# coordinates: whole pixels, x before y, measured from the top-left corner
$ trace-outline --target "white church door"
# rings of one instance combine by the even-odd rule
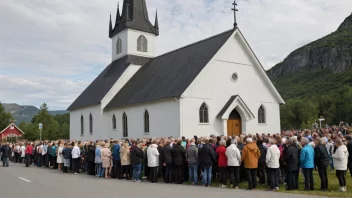
[[[230,136],[240,136],[242,132],[241,121],[241,117],[239,113],[238,113],[236,109],[235,109],[230,113],[229,118],[227,122],[227,135]]]

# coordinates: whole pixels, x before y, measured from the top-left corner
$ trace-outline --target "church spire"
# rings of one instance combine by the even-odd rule
[[[154,26],[156,30],[156,35],[159,35],[159,31],[158,18],[157,11],[156,9],[156,13]]]
[[[109,37],[111,37],[112,31],[112,25],[111,14],[110,12],[110,16],[109,29]]]
[[[130,20],[129,11],[129,3],[126,3],[126,13],[125,11],[126,16],[124,17],[126,17],[126,21]]]
[[[115,29],[116,29],[120,22],[121,18],[119,8],[119,4],[118,2],[117,11],[115,25]]]

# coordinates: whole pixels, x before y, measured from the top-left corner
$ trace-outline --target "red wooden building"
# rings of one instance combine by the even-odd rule
[[[0,140],[4,142],[14,142],[18,139],[21,139],[23,137],[24,133],[22,130],[13,123],[11,123],[11,124],[0,132]]]

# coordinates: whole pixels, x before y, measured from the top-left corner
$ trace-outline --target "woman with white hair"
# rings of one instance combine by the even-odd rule
[[[226,149],[225,155],[227,156],[228,164],[230,175],[230,179],[231,187],[235,187],[237,190],[240,182],[240,176],[239,172],[241,163],[241,156],[240,151],[237,147],[237,141],[238,140],[234,139],[231,141],[231,145]]]
[[[269,140],[270,146],[267,151],[266,158],[266,164],[268,168],[268,177],[270,181],[267,182],[270,184],[270,190],[275,191],[275,190],[279,190],[279,180],[278,176],[280,165],[280,161],[279,163],[280,157],[280,151],[276,144],[276,140],[275,139],[271,139]]]
[[[225,140],[221,140],[219,143],[219,147],[216,149],[216,153],[218,157],[218,162],[219,176],[219,180],[221,187],[226,188],[227,186],[227,165],[228,167],[227,157],[225,153],[226,151],[226,146],[225,148],[226,142]]]
[[[347,169],[348,160],[349,154],[346,146],[343,144],[342,139],[338,138],[335,141],[335,146],[338,147],[336,151],[332,156],[334,163],[334,164],[336,171],[336,175],[339,181],[339,183],[340,187],[339,192],[345,192],[347,191],[346,186],[346,181],[345,176]]]

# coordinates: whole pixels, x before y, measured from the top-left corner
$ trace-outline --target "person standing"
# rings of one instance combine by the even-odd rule
[[[287,146],[288,146],[286,150],[284,155],[284,159],[286,164],[287,172],[287,186],[286,190],[295,190],[296,188],[295,186],[296,182],[296,178],[295,174],[297,170],[298,172],[299,166],[299,152],[297,147],[292,138],[288,138],[286,141]]]
[[[33,151],[32,143],[28,143],[28,146],[27,144],[25,152],[25,156],[26,160],[25,158],[25,163],[26,167],[29,167],[31,163],[31,158]]]
[[[151,183],[157,183],[157,174],[158,170],[157,170],[159,166],[159,153],[157,147],[158,147],[155,141],[153,141],[153,142],[147,149],[147,156],[149,171],[149,179]]]
[[[109,172],[111,165],[111,152],[107,145],[108,144],[103,142],[101,145],[102,147],[101,153],[102,163],[103,170],[105,173],[105,179],[106,179],[110,178],[109,173]]]
[[[62,171],[64,161],[64,157],[62,153],[64,147],[61,141],[59,141],[58,144],[57,154],[57,158],[58,170],[61,171]]]
[[[336,151],[332,156],[334,162],[334,166],[336,170],[336,176],[338,179],[340,187],[339,192],[345,192],[347,191],[346,186],[346,180],[345,176],[347,169],[348,160],[349,156],[349,153],[346,146],[343,143],[341,138],[337,138],[336,140],[335,138],[335,147],[337,147],[337,149]]]
[[[73,173],[75,174],[79,174],[79,169],[80,153],[81,155],[80,148],[79,149],[78,145],[77,141],[74,145],[74,146],[71,153],[72,157],[72,161],[73,165],[72,167],[73,169]],[[54,143],[52,147],[56,146],[55,145]]]
[[[216,164],[216,154],[209,142],[210,142],[209,139],[205,139],[204,141],[204,145],[200,148],[198,154],[198,158],[201,165],[202,163],[203,173],[203,184],[206,188],[207,187],[210,185],[211,185],[212,173],[212,167],[215,162]]]
[[[88,145],[86,158],[87,162],[87,167],[88,165],[87,171],[89,175],[94,175],[95,171],[95,148],[93,140],[92,142],[91,140],[89,145]]]
[[[186,156],[185,148],[180,144],[182,144],[182,140],[178,140],[176,144],[173,145],[172,156],[174,164],[175,176],[175,184],[182,184],[184,179],[183,177],[184,175],[184,170],[185,154]]]
[[[230,179],[231,187],[237,189],[238,189],[240,181],[240,173],[239,173],[241,162],[241,156],[240,151],[237,147],[237,141],[238,140],[234,139],[232,140],[231,141],[231,145],[228,147],[227,148],[225,153],[227,157],[228,161],[227,159],[230,175]]]
[[[198,181],[198,149],[195,143],[195,139],[191,139],[190,147],[186,149],[186,157],[188,164],[189,169],[189,173],[190,181],[191,181],[193,185],[197,185]]]
[[[346,136],[347,146],[347,148],[349,153],[348,162],[348,169],[350,170],[350,174],[352,178],[352,137],[350,136]]]
[[[219,181],[222,188],[226,188],[227,186],[227,165],[228,167],[227,157],[225,153],[226,153],[226,149],[225,144],[226,146],[226,141],[224,140],[220,140],[219,145],[220,146],[216,149],[216,153],[218,157],[218,163],[219,177]]]
[[[130,179],[130,169],[131,165],[130,152],[130,147],[128,142],[124,142],[120,150],[120,154],[122,170],[123,175],[127,181],[128,180]]]
[[[173,166],[172,153],[172,149],[173,149],[170,144],[171,144],[171,142],[170,140],[166,140],[166,145],[164,147],[164,152],[165,170],[165,178],[164,182],[167,183],[173,183]]]
[[[244,167],[247,175],[248,185],[248,190],[251,190],[256,189],[257,185],[257,176],[258,160],[260,156],[260,152],[258,146],[253,142],[252,138],[247,138],[246,141],[247,143],[244,147],[242,151],[242,153],[241,160],[244,161]]]
[[[112,173],[113,178],[117,178],[120,179],[122,178],[121,169],[121,165],[120,150],[120,146],[119,141],[114,141],[114,146],[112,148],[113,165],[113,175]]]
[[[24,163],[25,161],[25,152],[26,148],[24,143],[21,143],[20,146],[20,163]]]
[[[64,173],[68,173],[68,170],[70,166],[71,155],[72,151],[70,148],[70,145],[68,143],[64,143],[64,147],[62,151],[62,154],[64,158],[64,164],[63,171]]]
[[[52,168],[55,169],[57,168],[57,147],[55,143],[56,142],[52,142],[52,144],[50,152],[51,157],[52,161]]]
[[[10,158],[12,154],[12,150],[10,146],[9,147],[9,143],[5,143],[7,144],[2,147],[1,148],[2,157],[3,163],[3,167],[9,167],[9,158]]]
[[[314,162],[314,150],[310,144],[308,138],[304,137],[303,137],[301,141],[301,143],[303,147],[301,151],[300,158],[300,164],[303,170],[304,177],[305,183],[305,191],[315,190],[314,189],[314,180],[313,176]]]
[[[319,176],[321,180],[321,186],[320,190],[323,191],[327,191],[328,187],[328,183],[327,168],[329,164],[329,155],[327,149],[325,145],[323,145],[323,139],[319,138],[316,138],[314,141],[316,146],[314,148],[314,154],[315,152],[314,161],[316,169],[317,171],[318,169]]]
[[[271,139],[269,140],[270,146],[267,151],[266,158],[266,164],[268,168],[269,181],[268,182],[270,185],[270,190],[273,191],[279,190],[279,181],[278,174],[279,176],[280,161],[279,163],[281,153],[279,149],[276,144],[276,140],[275,139]]]
[[[259,179],[259,183],[263,185],[266,184],[266,162],[267,146],[266,148],[263,144],[263,140],[258,140],[257,143],[257,145],[261,154],[261,155],[258,161],[258,171],[257,171]]]
[[[131,162],[133,166],[133,175],[132,177],[133,181],[137,182],[137,183],[141,182],[141,176],[142,164],[144,157],[144,153],[141,148],[143,145],[144,144],[139,142],[135,147],[133,147],[131,155]]]

